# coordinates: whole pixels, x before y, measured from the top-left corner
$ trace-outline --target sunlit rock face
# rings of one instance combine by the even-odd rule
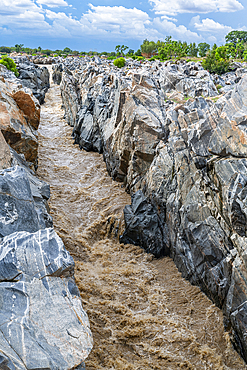
[[[247,309],[245,303],[247,299],[245,258],[247,231],[246,225],[247,209],[246,187],[247,179],[246,123],[247,105],[246,101],[247,77],[242,68],[222,76],[212,76],[197,63],[181,64],[177,66],[155,62],[141,64],[129,61],[121,71],[108,62],[85,60],[78,66],[65,66],[61,87],[66,120],[74,129],[73,134],[76,142],[84,149],[103,153],[109,174],[117,181],[123,181],[127,189],[133,196],[131,205],[125,211],[126,228],[121,241],[140,245],[158,256],[165,254],[172,256],[182,275],[201,288],[225,313],[227,329],[232,330],[232,338],[242,355],[247,361],[246,320]],[[220,82],[222,87],[220,97],[216,88]]]
[[[24,155],[26,160],[35,164],[37,163],[37,158],[38,140],[36,131],[39,125],[40,113],[40,107],[39,103],[30,90],[26,88],[24,88],[19,79],[15,77],[14,73],[7,71],[6,67],[0,66],[0,129],[7,143],[17,152]]]

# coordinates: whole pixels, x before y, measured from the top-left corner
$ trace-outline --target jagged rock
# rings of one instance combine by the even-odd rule
[[[44,66],[45,67],[40,67],[37,65],[32,63],[26,58],[16,57],[14,59],[16,63],[19,74],[19,79],[21,79],[22,85],[25,87],[30,88],[33,94],[38,100],[40,104],[43,104],[44,102],[45,95],[50,86],[49,81],[49,73],[48,69]]]
[[[65,110],[65,117],[69,125],[73,127],[76,121],[77,114],[79,110],[80,105],[79,102],[79,98],[77,92],[75,80],[72,75],[65,73],[61,83],[61,92],[63,100],[63,102]]]
[[[0,129],[7,143],[16,151],[25,155],[26,160],[31,162],[35,162],[37,158],[37,153],[38,143],[37,136],[35,132],[26,121],[24,112],[21,110],[19,108],[12,96],[12,90],[8,88],[5,82],[0,81]]]
[[[126,68],[119,70],[107,62],[85,61],[67,62],[61,86],[62,96],[68,122],[74,127],[73,134],[77,143],[86,150],[96,150],[103,153],[108,171],[113,178],[124,183],[127,189],[132,195],[132,205],[126,207],[125,214],[126,229],[121,240],[137,244],[157,255],[170,254],[184,277],[200,287],[224,312],[228,329],[232,328],[234,341],[247,362],[246,320],[247,308],[247,271],[245,252],[247,245],[247,154],[246,150],[247,78],[245,70],[240,69],[221,76],[212,76],[197,63],[179,63],[175,65],[168,62],[163,64],[146,62],[142,64],[128,61]],[[204,96],[218,96],[216,85],[231,86],[231,90],[217,99],[205,99]],[[180,101],[165,101],[171,92]]]
[[[6,142],[0,130],[0,170],[5,169],[11,166],[11,155],[9,147]]]
[[[54,83],[58,85],[60,85],[62,78],[63,64],[61,63],[59,64],[53,65],[52,68],[53,72],[52,77]]]
[[[0,305],[0,346],[1,350],[0,363],[7,370],[45,369],[49,370],[70,369],[78,366],[85,367],[82,363],[92,349],[92,338],[86,313],[82,309],[79,292],[72,277],[74,266],[73,259],[65,249],[61,240],[52,229],[44,229],[35,233],[17,232],[4,238],[0,244],[0,302],[5,303]]]
[[[52,220],[46,209],[44,200],[46,201],[49,197],[49,186],[45,183],[41,181],[33,175],[22,168],[17,166],[4,170],[0,171],[0,237],[6,236],[16,231],[23,231],[34,232],[44,228],[52,226]]]
[[[144,248],[147,252],[156,254],[156,256],[159,256],[167,254],[168,250],[163,232],[163,228],[157,212],[144,195],[141,190],[132,195],[131,202],[131,206],[126,206],[124,210],[125,230],[122,236],[120,236],[120,242],[138,245]]]
[[[38,101],[33,95],[31,90],[23,86],[19,79],[15,76],[13,72],[8,71],[5,67],[1,65],[0,68],[0,129],[7,143],[17,152],[24,155],[27,161],[32,162],[35,166],[37,163],[37,153],[38,143],[36,130],[38,128],[40,116],[40,106]]]

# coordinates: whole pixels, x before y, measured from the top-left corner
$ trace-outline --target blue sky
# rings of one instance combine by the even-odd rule
[[[145,0],[139,1],[131,0],[91,0],[91,2],[72,0],[0,0],[0,45],[12,46],[21,43],[28,47],[38,47],[56,49],[62,49],[67,46],[74,50],[85,51],[114,51],[116,44],[123,44],[136,50],[145,38],[156,41],[165,39],[166,35],[171,35],[173,39],[191,42],[203,42],[223,44],[225,35],[232,30],[247,30],[247,0]]]

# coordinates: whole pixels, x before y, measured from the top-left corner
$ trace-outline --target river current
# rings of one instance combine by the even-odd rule
[[[247,366],[232,347],[228,333],[224,332],[222,312],[198,289],[183,279],[170,258],[155,259],[136,246],[120,244],[117,236],[123,231],[123,209],[126,204],[130,204],[130,197],[119,183],[113,181],[107,173],[105,164],[101,155],[80,150],[71,137],[72,129],[65,123],[59,86],[51,85],[41,111],[41,120],[39,128],[39,161],[38,176],[51,185],[51,196],[49,204],[54,223],[54,228],[75,260],[75,279],[80,291],[83,306],[88,314],[94,339],[94,348],[85,363],[87,370],[168,370],[186,369],[197,370],[209,369],[218,370],[247,370]]]

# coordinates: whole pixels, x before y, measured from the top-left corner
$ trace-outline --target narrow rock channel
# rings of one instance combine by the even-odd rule
[[[62,104],[59,87],[51,85],[42,108],[39,132],[39,177],[51,185],[50,209],[56,231],[63,240],[66,247],[75,259],[75,275],[77,284],[80,290],[83,306],[88,314],[94,339],[94,348],[85,363],[87,370],[97,370],[194,369],[227,369],[242,370],[247,368],[243,361],[233,349],[228,334],[224,332],[222,312],[198,289],[182,278],[171,259],[165,258],[158,260],[154,259],[137,246],[120,244],[116,235],[120,235],[123,222],[122,212],[125,205],[130,203],[130,198],[119,183],[114,182],[107,174],[102,156],[97,153],[90,153],[80,150],[71,137],[72,128],[68,126],[63,118]]]

